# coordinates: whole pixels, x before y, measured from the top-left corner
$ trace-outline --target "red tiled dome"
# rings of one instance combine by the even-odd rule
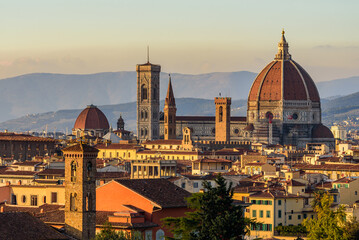
[[[103,112],[93,105],[90,105],[80,113],[76,120],[74,127],[76,129],[109,129],[109,124],[107,119]]]
[[[333,134],[332,133],[329,128],[323,125],[324,124],[320,124],[316,126],[312,129],[312,138],[334,138]]]
[[[283,31],[281,42],[278,43],[279,49],[278,53],[276,56],[275,60],[268,64],[258,75],[253,83],[248,97],[248,101],[262,101],[260,100],[269,101],[292,100],[310,100],[314,102],[319,102],[320,100],[319,94],[314,82],[306,71],[297,63],[291,59],[291,56],[288,51],[288,44],[284,37],[284,33]]]

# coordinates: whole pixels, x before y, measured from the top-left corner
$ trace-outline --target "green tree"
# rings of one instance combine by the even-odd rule
[[[344,209],[341,205],[337,210],[331,210],[331,205],[333,202],[333,197],[329,193],[320,191],[320,192],[315,193],[315,196],[313,204],[313,209],[317,216],[316,218],[312,219],[304,219],[303,224],[309,233],[307,237],[311,240],[344,240],[344,235],[345,216]]]
[[[107,222],[104,226],[104,230],[103,228],[100,233],[96,234],[95,240],[141,240],[142,238],[141,233],[137,232],[126,233],[126,232],[119,231],[115,231],[112,226],[111,223]]]
[[[244,217],[243,207],[235,204],[232,199],[233,195],[232,183],[227,187],[225,179],[220,174],[215,180],[217,187],[212,187],[210,183],[206,181],[204,183],[204,193],[196,193],[187,199],[188,205],[194,211],[190,212],[187,212],[185,217],[174,218],[170,217],[163,219],[164,224],[169,227],[174,235],[174,238],[167,237],[167,239],[177,239],[190,240],[194,239],[201,240],[233,240],[242,239],[244,235],[249,234],[249,227],[254,221]]]
[[[344,235],[345,239],[350,240],[355,240],[359,239],[359,221],[355,218],[347,221],[344,227]]]

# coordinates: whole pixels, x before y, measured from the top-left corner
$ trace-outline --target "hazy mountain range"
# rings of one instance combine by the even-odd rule
[[[54,131],[55,127],[59,130],[71,129],[78,114],[89,104],[95,104],[106,114],[111,124],[115,125],[120,113],[124,117],[128,129],[135,130],[136,72],[110,72],[84,75],[53,74],[43,73],[29,74],[0,80],[0,106],[1,110],[0,121],[0,129],[15,130],[19,131],[32,130],[42,131],[48,124],[48,130]],[[239,101],[233,101],[232,108],[232,115],[245,115],[246,107],[246,99],[251,85],[256,75],[255,73],[243,71],[244,72],[218,73],[212,73],[195,75],[183,74],[171,74],[174,91],[179,115],[214,115],[214,109],[213,98],[220,93],[224,96],[229,96]],[[348,78],[316,83],[322,98],[323,116],[324,122],[331,122],[359,113],[359,106],[355,106],[359,99],[359,93],[353,94],[359,90],[359,77]],[[161,98],[164,99],[167,90],[168,74],[161,73]],[[73,109],[71,110],[58,110],[60,109]]]

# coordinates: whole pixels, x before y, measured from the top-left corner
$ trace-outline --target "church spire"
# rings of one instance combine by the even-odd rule
[[[289,47],[284,35],[285,33],[284,28],[282,31],[282,36],[280,42],[278,44],[278,52],[275,57],[275,60],[290,60],[291,58],[291,56],[288,51]]]
[[[169,73],[169,82],[168,86],[167,95],[165,100],[165,104],[169,106],[173,106],[177,105],[175,103],[175,99],[172,87],[171,80],[171,76]]]

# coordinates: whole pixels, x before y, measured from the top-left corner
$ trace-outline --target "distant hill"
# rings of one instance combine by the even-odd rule
[[[28,114],[41,113],[63,109],[80,109],[89,104],[102,105],[127,103],[136,100],[136,72],[109,72],[93,74],[81,75],[39,73],[23,75],[17,77],[0,80],[0,108],[2,113],[0,116],[0,122],[20,117]],[[196,75],[176,74],[171,74],[175,97],[178,98],[185,97],[209,99],[213,99],[220,92],[224,95],[232,96],[233,99],[246,99],[256,73],[244,72],[220,73],[213,73]],[[161,98],[164,99],[167,90],[168,80],[168,74],[162,72],[160,85],[161,89]]]
[[[99,106],[112,105],[117,104],[119,108],[122,104],[135,101],[136,97],[136,72],[132,71],[126,72],[109,72],[83,75],[79,74],[61,74],[39,73],[29,74],[11,78],[0,80],[0,122],[21,118],[29,114],[39,113],[58,114],[62,113],[61,109],[82,109],[89,104],[94,104]],[[172,77],[174,92],[176,98],[189,98],[212,99],[220,93],[224,96],[230,96],[234,99],[247,99],[248,93],[257,73],[242,71],[240,72],[218,73],[199,74],[195,75],[173,73]],[[351,94],[359,90],[359,77],[349,78],[317,83],[323,105],[327,101],[336,97]],[[161,98],[163,100],[166,93],[168,81],[168,73],[161,73]],[[119,112],[123,110],[115,110]]]
[[[359,117],[359,92],[356,92],[356,93],[326,101],[322,104],[322,116],[323,122],[327,124],[328,125],[332,125],[332,123],[342,121],[348,118],[355,117]]]
[[[75,109],[71,110],[61,110],[54,112],[50,112],[38,114],[31,114],[15,119],[0,123],[0,130],[19,131],[40,131],[45,130],[47,125],[48,131],[61,131],[66,132],[66,128],[70,134],[77,117],[83,109]],[[130,103],[98,106],[105,114],[113,128],[116,128],[117,120],[121,114],[125,121],[125,128],[132,131],[136,130],[136,105],[135,101]],[[214,100],[187,98],[180,98],[176,99],[177,111],[177,115],[194,115],[203,116],[214,115],[215,111]],[[234,100],[232,103],[232,115],[241,116],[246,116],[246,100]],[[161,109],[163,109],[164,101],[161,101]]]

